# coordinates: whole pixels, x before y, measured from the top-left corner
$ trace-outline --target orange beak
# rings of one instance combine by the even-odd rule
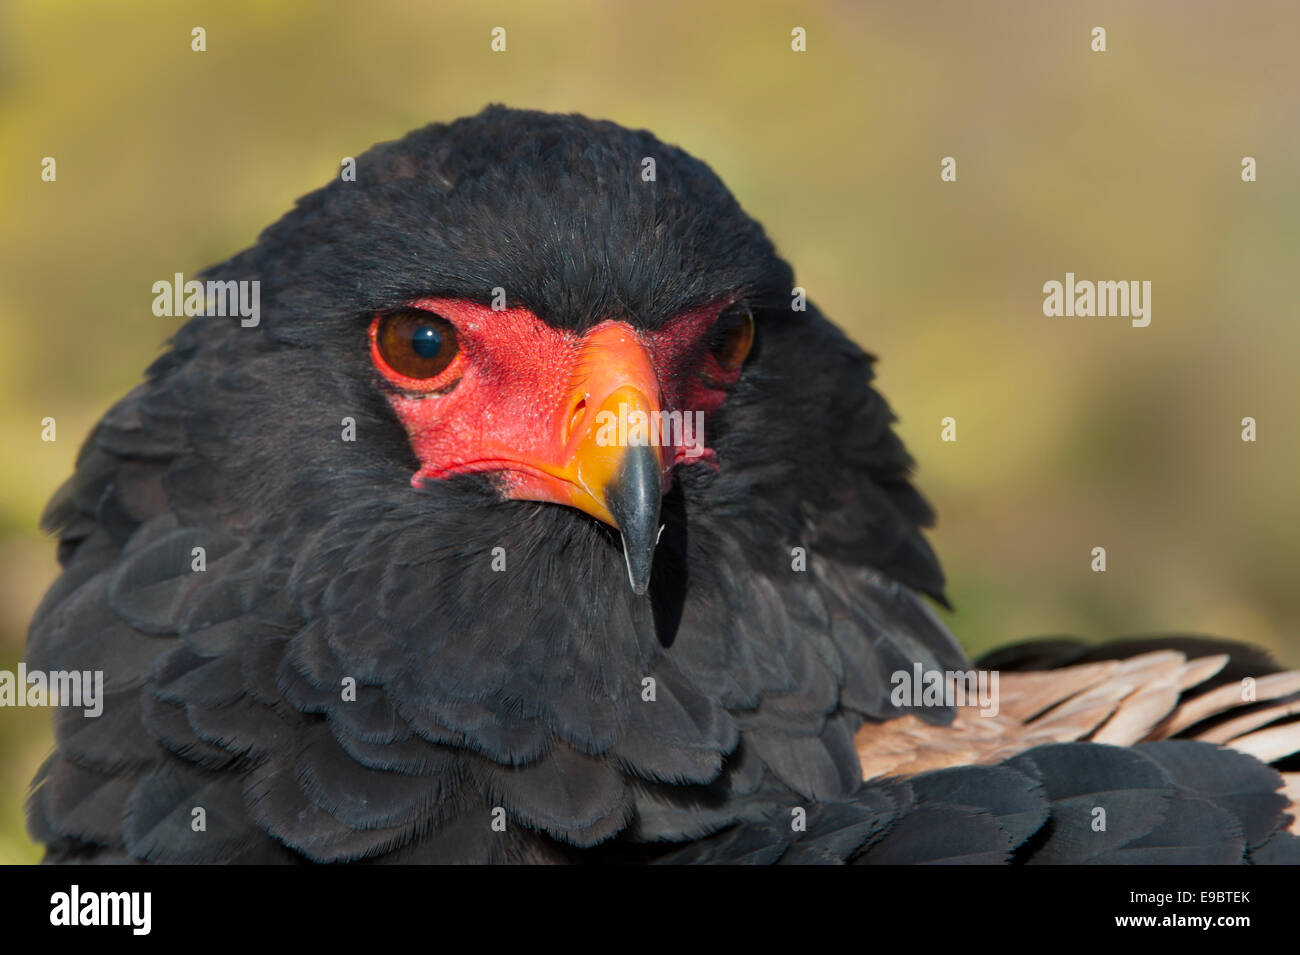
[[[660,508],[671,455],[661,441],[658,379],[648,352],[634,331],[624,323],[606,322],[588,333],[581,345],[544,457],[527,461],[531,473],[516,475],[508,494],[517,499],[552,501],[577,508],[620,530],[629,580],[636,594],[647,592],[659,531]]]

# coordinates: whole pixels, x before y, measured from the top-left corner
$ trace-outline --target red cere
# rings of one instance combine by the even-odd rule
[[[606,386],[634,387],[663,412],[699,413],[695,422],[721,406],[740,369],[724,370],[709,352],[708,335],[726,302],[681,314],[654,332],[637,331],[625,323],[606,320],[583,335],[553,328],[524,308],[498,310],[465,300],[430,298],[413,302],[407,312],[421,310],[454,325],[454,358],[430,378],[415,378],[397,371],[385,356],[386,339],[381,341],[382,316],[376,316],[370,327],[371,360],[388,386],[388,400],[406,429],[421,466],[411,484],[467,473],[497,471],[506,491],[522,498],[533,484],[554,483],[563,451],[571,443],[577,421],[603,399]],[[680,464],[705,462],[716,466],[714,454],[697,430],[691,445],[665,443],[663,450],[667,473]]]

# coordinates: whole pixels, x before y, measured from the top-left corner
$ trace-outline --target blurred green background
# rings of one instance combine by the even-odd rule
[[[0,11],[0,438],[8,452],[0,476],[0,669],[17,665],[31,612],[56,572],[53,549],[35,523],[94,421],[137,380],[175,325],[151,314],[151,283],[228,258],[301,195],[337,174],[340,160],[419,125],[474,112],[490,102],[588,114],[651,130],[709,162],[771,234],[813,299],[872,352],[941,523],[932,537],[950,575],[954,631],[974,650],[1028,635],[1067,632],[1093,639],[1139,631],[1203,631],[1251,640],[1300,665],[1294,596],[1297,565],[1297,228],[1300,217],[1300,86],[1294,53],[1300,15],[1295,3],[729,3],[239,2],[74,3],[8,0]],[[21,798],[49,743],[46,711],[0,710],[0,862],[38,859],[22,825]],[[1153,321],[1143,330],[1118,319],[1045,319],[1041,286],[1069,271],[1081,278],[1151,280]],[[1259,182],[1243,184],[1239,164],[1247,154],[1259,160]],[[1109,572],[1091,573],[1089,550],[1107,546]],[[958,442],[939,442],[940,418],[958,419]],[[1240,441],[1240,419],[1258,419],[1259,443]],[[939,181],[941,157],[958,159],[958,182]],[[1091,27],[1108,29],[1108,52],[1090,51]],[[507,28],[507,53],[490,52],[492,27]],[[40,181],[43,156],[57,158],[57,183]],[[207,29],[207,53],[190,51],[192,27]],[[807,53],[790,51],[792,27],[807,29]],[[44,416],[57,418],[58,441],[39,440]]]

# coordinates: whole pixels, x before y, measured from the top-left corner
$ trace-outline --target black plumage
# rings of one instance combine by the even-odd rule
[[[1201,743],[1167,743],[1129,750],[1082,743],[1036,749],[998,767],[965,767],[863,786],[853,738],[862,721],[895,718],[889,674],[904,668],[965,669],[971,664],[920,595],[942,599],[943,574],[921,530],[932,521],[865,355],[815,309],[791,310],[792,271],[707,166],[649,135],[602,122],[495,108],[376,147],[358,160],[357,178],[312,192],[246,251],[211,270],[209,278],[261,282],[261,324],[203,317],[188,321],[140,385],[101,420],[45,516],[65,568],[31,622],[30,666],[103,669],[109,696],[100,719],[59,711],[54,752],[40,771],[30,802],[31,829],[55,861],[131,858],[160,862],[573,862],[1238,861],[1293,853],[1276,774],[1257,762]],[[582,332],[611,317],[651,331],[708,302],[739,296],[755,314],[759,343],[725,405],[708,423],[720,468],[684,468],[666,497],[648,597],[629,589],[615,531],[568,507],[503,499],[488,479],[470,476],[410,486],[419,462],[378,386],[364,343],[370,315],[427,296],[490,303],[496,287],[555,328]],[[1088,802],[1104,798],[1123,822],[1105,840],[1090,838]],[[511,555],[506,574],[490,568],[494,547]],[[950,709],[919,708],[919,717],[942,725]],[[791,570],[791,547],[806,549],[807,571]],[[355,420],[357,441],[339,440],[341,419]],[[656,159],[655,182],[640,177],[643,156]],[[194,806],[206,808],[206,831],[190,827]],[[790,828],[795,808],[807,811],[806,831]],[[194,548],[205,549],[206,570],[192,570]],[[644,679],[655,680],[655,702],[642,700]]]

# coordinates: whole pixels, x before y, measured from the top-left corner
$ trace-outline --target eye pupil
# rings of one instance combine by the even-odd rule
[[[430,325],[424,325],[416,328],[412,336],[412,350],[421,358],[430,359],[436,356],[442,345],[442,337],[438,331]]]
[[[424,380],[435,378],[451,365],[458,352],[458,348],[455,325],[437,314],[417,308],[406,308],[377,316],[372,327],[372,335],[378,361],[383,369],[409,379]]]

